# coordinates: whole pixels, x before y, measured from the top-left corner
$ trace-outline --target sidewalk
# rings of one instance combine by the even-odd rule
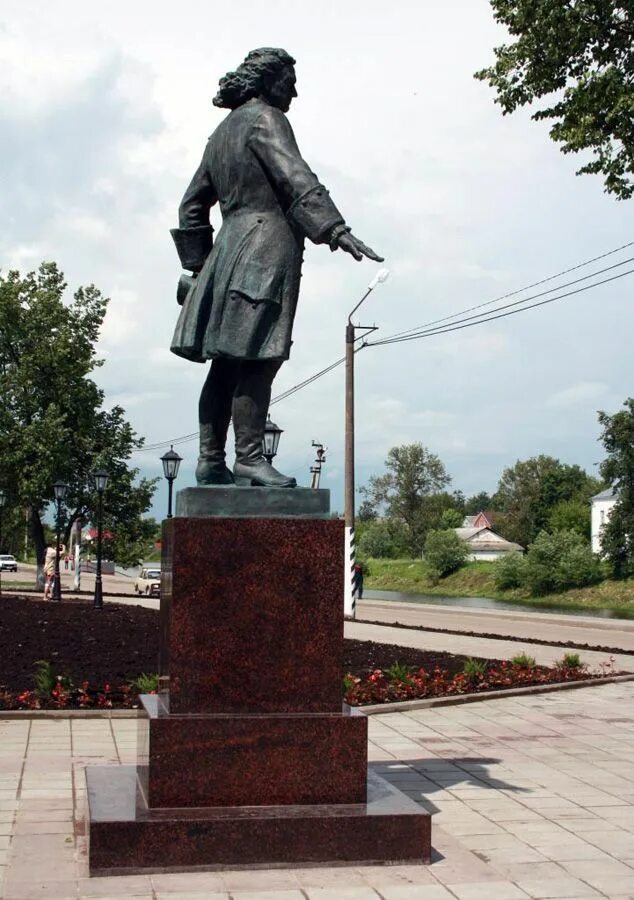
[[[547,641],[569,641],[596,646],[618,647],[625,651],[634,653],[634,620],[629,620],[582,615],[561,614],[518,610],[503,610],[468,607],[446,606],[408,602],[365,599],[357,603],[357,618],[367,620],[460,631],[535,638]]]
[[[111,719],[0,720],[0,861],[6,878],[0,895],[8,900],[114,898],[153,900],[443,900],[515,900],[522,898],[634,898],[634,683],[590,686],[569,692],[500,699],[469,705],[391,714],[369,719],[371,761],[385,776],[433,813],[434,863],[430,866],[354,866],[88,878],[84,814],[84,766],[136,762],[136,721]]]

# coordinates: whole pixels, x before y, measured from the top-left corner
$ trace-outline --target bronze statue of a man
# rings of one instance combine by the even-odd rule
[[[286,113],[296,95],[294,59],[282,49],[263,48],[250,52],[238,69],[221,79],[214,105],[232,110],[209,138],[201,163],[184,196],[179,209],[179,228],[171,230],[183,268],[193,272],[194,278],[182,277],[185,297],[172,342],[171,352],[195,362],[213,361],[199,400],[200,451],[196,474],[198,485],[228,484],[293,487],[296,480],[280,473],[263,458],[262,442],[274,377],[290,352],[292,327],[298,298],[305,237],[351,254],[357,260],[367,257],[380,263],[381,258],[353,235],[326,190],[302,158]],[[234,425],[236,458],[232,474],[225,464],[225,446],[230,419]],[[224,221],[215,241],[209,221],[210,208],[218,201]]]

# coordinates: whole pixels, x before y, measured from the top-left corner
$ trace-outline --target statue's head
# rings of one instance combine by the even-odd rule
[[[220,79],[218,93],[212,103],[221,108],[235,109],[253,97],[261,96],[274,106],[285,112],[289,109],[292,99],[298,95],[295,89],[295,61],[285,50],[277,48],[260,48],[250,52],[236,71],[230,72]]]

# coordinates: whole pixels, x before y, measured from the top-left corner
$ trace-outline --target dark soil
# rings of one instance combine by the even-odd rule
[[[0,687],[11,692],[19,692],[33,688],[32,674],[38,660],[51,661],[58,674],[68,675],[76,685],[87,679],[93,687],[123,684],[143,673],[152,674],[157,672],[159,636],[157,611],[140,606],[106,603],[102,610],[94,610],[91,601],[68,599],[59,604],[22,597],[5,595],[0,600]],[[430,671],[437,667],[447,670],[450,676],[463,670],[465,657],[367,641],[345,640],[341,672],[363,677],[377,668],[386,669],[396,662]]]

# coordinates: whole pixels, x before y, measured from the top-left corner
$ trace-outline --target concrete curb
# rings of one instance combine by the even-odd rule
[[[95,709],[78,709],[56,710],[36,709],[34,710],[0,710],[0,721],[6,719],[76,719],[104,718],[111,719],[134,719],[141,718],[145,713],[140,709],[107,709],[103,710]]]
[[[354,708],[366,715],[379,715],[384,713],[403,712],[436,707],[450,706],[518,696],[531,695],[564,690],[600,686],[606,684],[634,681],[634,673],[629,675],[615,676],[544,685],[533,685],[525,687],[449,696],[369,705]]]

